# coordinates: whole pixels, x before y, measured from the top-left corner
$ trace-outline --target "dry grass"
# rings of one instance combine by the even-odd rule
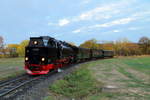
[[[88,68],[93,71],[93,75],[94,75],[96,79],[102,82],[107,86],[114,86],[118,88],[113,90],[115,91],[105,91],[99,94],[88,97],[88,100],[121,100],[119,99],[128,100],[150,100],[150,57],[148,56],[144,56],[140,57],[130,57],[124,58],[126,57],[120,58],[103,60],[96,62],[95,61],[95,66],[91,67]],[[112,94],[111,95],[111,96],[108,95]],[[94,98],[96,99],[91,99]]]
[[[96,61],[92,61],[82,65],[81,67],[83,67],[88,69],[91,71],[92,75],[95,79],[101,83],[101,81],[104,85],[105,89],[102,89],[102,91],[100,91],[94,94],[89,94],[83,98],[78,100],[150,100],[150,56],[140,56],[136,57],[122,57],[111,59],[100,60]],[[67,100],[66,97],[63,99],[63,95],[61,95],[61,98],[53,99],[55,100]],[[106,88],[109,86],[115,87],[117,88]],[[57,96],[51,95],[52,98]],[[58,94],[57,97],[59,96]]]
[[[25,72],[23,68],[24,64],[24,58],[0,58],[0,80],[3,80],[9,78],[14,77]]]

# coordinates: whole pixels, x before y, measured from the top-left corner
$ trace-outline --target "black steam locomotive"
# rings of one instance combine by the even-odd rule
[[[39,37],[31,37],[30,40],[29,44],[25,49],[25,70],[26,70],[28,74],[34,75],[43,74],[47,74],[50,70],[57,69],[58,69],[68,64],[77,62],[89,59],[97,58],[112,57],[114,56],[114,52],[112,51],[104,50],[90,49],[82,48],[70,45],[71,44],[61,41],[60,41],[48,36],[43,36]]]

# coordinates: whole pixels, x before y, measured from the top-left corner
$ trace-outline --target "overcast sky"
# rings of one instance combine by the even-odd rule
[[[0,36],[3,36],[5,39],[5,43],[18,43],[25,39],[29,39],[29,37],[34,36],[41,36],[46,35],[54,37],[57,39],[74,42],[74,43],[79,44],[89,39],[94,38],[98,40],[104,40],[113,41],[125,37],[134,42],[137,42],[140,37],[145,36],[150,37],[150,0],[0,0]]]

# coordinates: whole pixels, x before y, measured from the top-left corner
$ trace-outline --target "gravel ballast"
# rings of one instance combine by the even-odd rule
[[[17,92],[8,97],[7,97],[3,100],[43,100],[44,98],[45,97],[49,95],[48,92],[49,94],[49,86],[54,82],[59,79],[61,79],[65,77],[67,75],[71,73],[77,68],[81,65],[79,64],[75,64],[77,65],[71,65],[65,68],[63,68],[63,71],[59,73],[54,73],[54,72],[49,75],[46,77],[40,79],[36,81],[31,83],[32,84],[27,85],[24,87],[18,90],[17,91]]]

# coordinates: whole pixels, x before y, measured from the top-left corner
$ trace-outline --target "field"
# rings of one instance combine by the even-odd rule
[[[0,58],[0,80],[1,80],[9,78],[14,77],[20,74],[25,72],[23,68],[24,64],[24,59],[22,58]]]
[[[49,89],[50,91],[50,96],[46,97],[45,100],[69,100],[75,98],[75,100],[127,100],[150,100],[150,56],[143,56],[141,57],[122,57],[118,58],[108,59],[93,61],[83,64],[80,65],[82,68],[76,71],[70,75],[61,80],[56,81]]]

